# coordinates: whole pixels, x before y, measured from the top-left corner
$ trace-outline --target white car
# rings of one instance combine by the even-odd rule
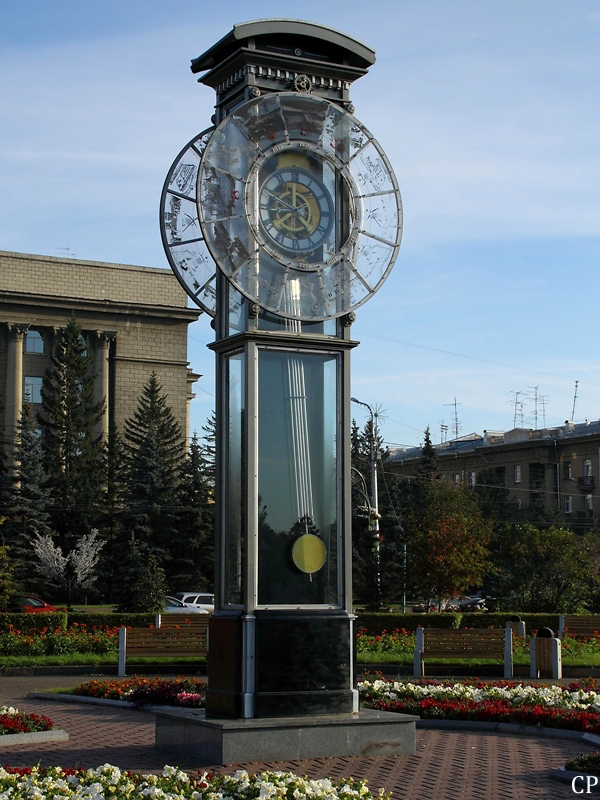
[[[206,609],[200,606],[188,605],[175,597],[167,596],[166,599],[166,603],[164,613],[170,613],[205,614],[209,613]]]
[[[187,606],[195,608],[203,609],[208,613],[212,613],[214,610],[214,594],[203,592],[177,592],[174,596]]]

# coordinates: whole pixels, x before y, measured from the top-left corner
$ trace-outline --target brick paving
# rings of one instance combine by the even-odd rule
[[[373,791],[381,788],[392,793],[394,800],[558,800],[575,797],[569,784],[557,783],[549,778],[550,771],[563,765],[568,758],[594,749],[586,744],[567,740],[473,732],[417,730],[417,754],[410,756],[328,758],[272,763],[253,763],[231,768],[203,768],[209,771],[230,772],[241,766],[253,772],[268,768],[288,770],[312,777],[340,778],[350,776],[368,780]],[[12,705],[23,711],[44,714],[52,718],[55,724],[69,733],[70,741],[2,748],[0,739],[0,763],[23,767],[33,764],[94,767],[107,762],[130,770],[159,771],[166,764],[174,764],[177,759],[154,746],[154,718],[152,714],[127,709],[46,701],[27,698],[27,693],[48,688],[74,686],[88,678],[39,676],[0,678],[0,704]],[[180,759],[176,765],[192,771],[197,765]]]

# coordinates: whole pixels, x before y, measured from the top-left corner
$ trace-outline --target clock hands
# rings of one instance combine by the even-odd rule
[[[265,193],[275,200],[279,207],[284,207],[290,211],[287,214],[283,213],[276,207],[272,207],[272,211],[278,214],[278,223],[292,234],[299,235],[303,232],[302,228],[306,230],[310,236],[315,226],[313,223],[311,211],[307,200],[302,193],[298,193],[296,183],[292,182],[289,184],[285,184],[283,188],[282,194],[277,194],[266,188]],[[282,195],[291,195],[291,203],[284,200]]]

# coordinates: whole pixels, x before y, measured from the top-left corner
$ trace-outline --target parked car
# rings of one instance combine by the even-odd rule
[[[34,613],[42,612],[42,613],[59,611],[58,608],[46,602],[38,596],[32,595],[21,595],[14,598],[10,605],[11,611]]]
[[[199,614],[208,614],[209,612],[205,609],[201,607],[187,604],[175,597],[167,596],[166,599],[166,603],[164,613],[176,613]]]
[[[214,612],[214,594],[203,592],[176,592],[174,596],[186,605],[203,608],[209,613]]]

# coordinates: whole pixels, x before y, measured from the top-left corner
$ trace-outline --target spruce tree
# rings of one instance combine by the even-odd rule
[[[156,556],[169,577],[172,573],[174,556],[179,546],[178,523],[179,500],[178,496],[179,472],[184,452],[183,440],[180,428],[154,371],[143,389],[133,416],[126,420],[124,434],[124,453],[125,471],[123,491],[123,530],[132,535],[135,541],[146,548],[147,552]]]
[[[104,401],[94,404],[94,358],[77,320],[72,317],[58,334],[50,365],[42,384],[42,413],[38,416],[41,427],[44,462],[53,501],[50,511],[53,528],[58,532],[62,545],[69,548],[75,544],[78,536],[90,532],[96,521],[104,484],[104,450],[102,439],[94,432],[104,410]]]
[[[122,559],[119,563],[117,574],[123,579],[117,583],[115,591],[116,610],[120,612],[142,613],[151,612],[160,613],[164,608],[167,591],[165,572],[160,563],[155,553],[151,552],[146,544],[138,541],[132,535],[128,540],[123,550]]]
[[[36,535],[44,536],[51,533],[50,508],[50,491],[46,484],[46,473],[44,469],[41,442],[34,413],[30,404],[25,404],[22,411],[14,453],[15,459],[15,473],[9,512],[3,529],[6,542],[10,544],[13,558],[18,561],[17,576],[26,586],[29,571],[28,566],[31,555],[31,543]]]
[[[180,507],[177,530],[177,536],[180,544],[174,555],[171,578],[172,585],[181,587],[181,590],[212,590],[214,579],[214,494],[213,473],[207,465],[204,449],[194,432],[188,453],[181,467],[179,493]]]
[[[216,448],[216,417],[214,409],[202,429],[204,433],[202,437],[203,443],[201,446],[202,468],[205,476],[209,484],[214,487],[216,471],[215,470]]]
[[[11,483],[8,470],[7,455],[7,449],[8,443],[4,438],[0,431],[0,518],[5,517],[8,513],[10,507],[11,495]],[[4,405],[0,397],[0,419],[4,419]],[[4,543],[4,537],[2,533],[2,526],[0,526],[0,545]]]

